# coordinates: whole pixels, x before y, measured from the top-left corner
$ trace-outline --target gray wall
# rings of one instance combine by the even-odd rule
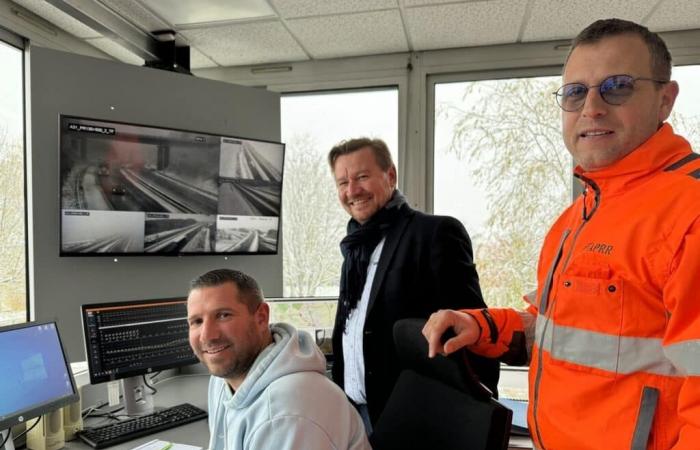
[[[35,47],[30,50],[29,146],[29,198],[32,217],[30,221],[30,251],[33,258],[33,276],[30,280],[34,303],[32,309],[36,320],[56,320],[71,361],[85,360],[79,306],[86,303],[180,296],[186,295],[188,280],[210,269],[222,267],[237,268],[254,276],[260,283],[267,296],[282,296],[282,255],[248,256],[119,257],[116,263],[112,257],[59,257],[59,203],[58,132],[59,114],[65,114],[269,140],[280,141],[280,120],[279,95],[260,89],[250,88],[147,68],[143,68]]]

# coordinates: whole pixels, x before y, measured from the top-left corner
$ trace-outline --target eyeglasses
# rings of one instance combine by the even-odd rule
[[[669,81],[642,77],[633,77],[629,75],[622,74],[620,75],[615,75],[605,78],[599,85],[587,86],[581,83],[571,83],[561,86],[554,94],[560,107],[565,111],[570,112],[576,111],[582,108],[586,100],[589,89],[597,88],[602,99],[607,103],[611,105],[622,105],[630,98],[634,91],[635,81],[650,81],[665,84]]]

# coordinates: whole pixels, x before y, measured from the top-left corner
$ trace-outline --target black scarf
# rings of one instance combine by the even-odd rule
[[[342,267],[339,302],[339,324],[344,332],[347,319],[350,314],[356,307],[361,297],[366,280],[371,254],[390,228],[403,216],[405,209],[401,207],[406,204],[406,200],[402,193],[397,189],[384,207],[376,212],[367,222],[361,224],[354,219],[350,220],[347,227],[347,234],[340,244],[341,252],[344,258]]]

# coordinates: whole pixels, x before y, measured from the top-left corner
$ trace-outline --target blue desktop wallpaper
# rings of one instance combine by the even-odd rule
[[[60,344],[55,324],[43,324],[29,327],[0,332],[0,418],[73,394],[73,389]]]

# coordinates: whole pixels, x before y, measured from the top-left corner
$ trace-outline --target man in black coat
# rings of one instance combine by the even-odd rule
[[[333,336],[334,363],[332,372],[334,381],[343,388],[363,416],[368,433],[382,412],[401,370],[394,347],[392,333],[394,322],[404,318],[426,318],[439,309],[481,308],[486,306],[483,300],[473,259],[470,239],[461,223],[452,217],[428,215],[410,208],[402,194],[396,188],[396,169],[386,144],[378,139],[361,138],[342,142],[331,150],[328,158],[335,180],[340,203],[349,214],[348,233],[340,244],[344,259],[341,277],[340,294]],[[482,382],[495,393],[498,379],[498,364],[471,354],[472,366]]]

